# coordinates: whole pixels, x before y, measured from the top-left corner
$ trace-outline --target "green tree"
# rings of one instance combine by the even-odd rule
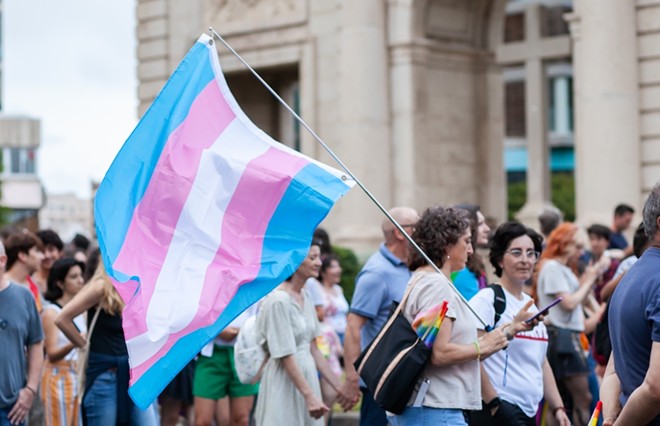
[[[332,250],[339,258],[342,269],[342,275],[340,284],[343,289],[346,298],[350,305],[355,286],[355,279],[362,266],[354,252],[350,249],[333,245]]]
[[[564,213],[564,217],[566,221],[575,221],[575,180],[572,172],[553,172],[551,175],[551,202]],[[514,220],[516,215],[525,204],[527,187],[525,179],[514,182],[510,182],[507,187],[508,203],[508,220]]]

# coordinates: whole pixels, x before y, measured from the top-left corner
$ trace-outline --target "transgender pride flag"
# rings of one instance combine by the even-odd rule
[[[123,314],[123,327],[130,358],[131,376],[129,393],[138,407],[146,408],[178,372],[237,315],[264,296],[293,273],[306,256],[314,229],[322,221],[334,204],[353,184],[341,173],[276,142],[255,126],[241,110],[229,90],[221,70],[214,44],[209,36],[201,35],[121,149],[99,187],[95,201],[95,214],[97,233],[105,267],[126,304]]]

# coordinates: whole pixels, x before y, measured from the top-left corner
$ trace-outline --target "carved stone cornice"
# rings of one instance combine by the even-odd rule
[[[254,33],[282,27],[303,24],[308,20],[308,0],[204,0],[204,16],[208,18],[210,24],[222,35],[235,35],[243,33]]]

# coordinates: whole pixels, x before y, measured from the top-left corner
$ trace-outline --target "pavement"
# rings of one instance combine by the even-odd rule
[[[350,411],[348,412],[333,412],[331,419],[330,426],[359,426],[359,411]]]

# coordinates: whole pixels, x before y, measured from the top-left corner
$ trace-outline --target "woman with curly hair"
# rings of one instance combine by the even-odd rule
[[[546,306],[558,297],[562,298],[561,302],[549,312],[546,318],[549,340],[547,356],[557,381],[564,384],[573,399],[573,424],[578,425],[586,425],[590,416],[590,406],[592,397],[588,383],[588,377],[590,370],[585,352],[581,344],[581,335],[585,328],[585,319],[583,304],[592,293],[593,286],[605,265],[600,263],[589,265],[579,279],[576,269],[577,262],[583,252],[586,236],[577,225],[565,221],[549,235],[546,247],[541,256],[537,267],[538,273],[533,287],[540,306]]]
[[[428,265],[420,253],[412,250],[409,259],[409,266],[413,273],[408,284],[411,289],[402,313],[411,323],[418,314],[431,308],[444,300],[448,301],[448,311],[433,345],[431,358],[420,379],[429,381],[428,389],[424,395],[413,394],[412,400],[420,403],[415,406],[409,405],[401,414],[388,418],[393,425],[431,425],[441,424],[466,425],[463,410],[481,410],[480,361],[507,346],[507,334],[513,336],[518,332],[529,328],[523,321],[532,315],[521,311],[512,323],[503,325],[491,332],[478,337],[476,320],[463,301],[459,300],[447,278],[453,271],[463,269],[472,251],[470,221],[464,210],[436,206],[426,210],[415,227],[412,238],[442,272],[438,273],[432,266]]]

